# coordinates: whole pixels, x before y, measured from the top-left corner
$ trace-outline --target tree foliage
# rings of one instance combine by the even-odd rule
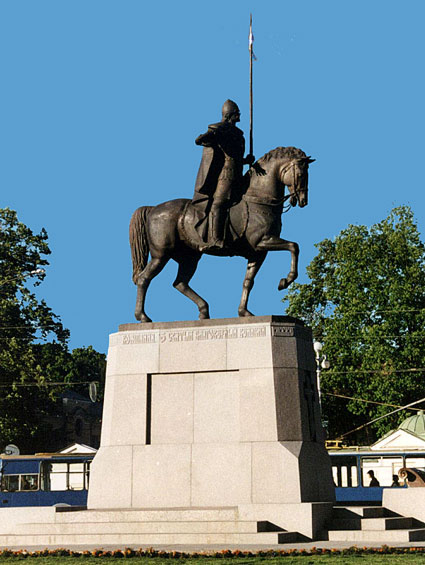
[[[71,353],[68,348],[69,331],[63,327],[59,317],[48,307],[45,301],[37,297],[35,289],[46,276],[43,267],[48,265],[47,257],[50,253],[47,234],[44,228],[38,235],[18,220],[16,211],[0,208],[0,450],[8,443],[16,443],[23,451],[30,453],[40,450],[48,450],[49,431],[46,427],[46,416],[54,412],[58,397],[64,390],[64,384],[68,384],[78,391],[83,385],[77,385],[82,381],[103,379],[105,358],[90,347],[76,350]]]
[[[295,284],[288,294],[288,314],[301,318],[313,328],[314,339],[324,342],[323,350],[330,362],[330,370],[322,371],[321,382],[324,418],[329,421],[329,436],[333,438],[351,430],[357,426],[391,411],[389,407],[339,397],[343,396],[401,406],[425,397],[424,376],[425,356],[425,247],[421,239],[410,207],[403,206],[394,209],[386,219],[370,227],[350,225],[333,240],[326,239],[317,245],[318,253],[306,270],[311,281],[306,284]],[[347,436],[351,441],[372,441],[398,424],[408,413],[400,412],[394,416],[384,419],[356,434]]]

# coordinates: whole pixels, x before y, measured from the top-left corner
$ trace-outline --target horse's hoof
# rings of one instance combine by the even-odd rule
[[[199,310],[199,318],[200,320],[205,319],[210,319],[209,309],[208,307]]]
[[[286,278],[282,278],[279,283],[278,288],[279,291],[286,289],[289,285],[288,280]]]
[[[145,314],[142,314],[139,319],[140,322],[143,323],[149,323],[153,321]]]
[[[239,317],[251,317],[255,315],[246,309],[240,310],[238,310],[238,313]]]

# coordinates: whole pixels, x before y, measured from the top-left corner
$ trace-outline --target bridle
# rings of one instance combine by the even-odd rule
[[[284,187],[283,179],[286,173],[292,168],[293,177],[293,181],[292,185],[293,189],[293,193],[288,194],[283,196],[282,202],[283,206],[283,213],[288,212],[293,206],[291,202],[284,204],[289,199],[293,200],[291,198],[295,197],[299,203],[299,197],[300,193],[304,193],[308,190],[306,188],[298,190],[296,184],[296,180],[295,169],[296,161],[299,161],[293,159],[284,167],[280,174]]]
[[[284,194],[282,198],[266,198],[262,196],[244,194],[243,199],[249,202],[253,202],[265,206],[274,207],[278,207],[282,206],[282,214],[288,211],[294,206],[290,203],[285,205],[288,199],[296,198],[299,203],[299,194],[307,191],[309,189],[304,189],[298,190],[296,187],[296,182],[295,167],[297,159],[291,159],[287,164],[283,166],[280,172],[280,179],[285,188],[283,180],[284,177],[291,167],[293,168],[293,192],[286,195]]]

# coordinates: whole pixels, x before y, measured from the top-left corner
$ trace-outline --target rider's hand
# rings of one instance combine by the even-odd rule
[[[245,158],[245,162],[250,165],[251,165],[255,162],[255,158],[254,155],[250,154],[248,154]]]

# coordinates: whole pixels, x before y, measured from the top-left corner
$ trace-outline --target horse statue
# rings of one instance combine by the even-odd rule
[[[152,279],[158,275],[171,258],[178,262],[178,272],[173,286],[197,305],[200,319],[209,319],[209,304],[190,287],[189,283],[195,272],[202,253],[224,256],[242,256],[248,261],[238,312],[239,316],[254,316],[247,308],[250,292],[254,284],[255,277],[266,257],[268,251],[288,250],[291,254],[291,266],[287,277],[280,280],[278,290],[286,289],[298,276],[298,263],[299,247],[297,243],[279,238],[282,225],[281,217],[285,203],[289,199],[288,207],[298,205],[303,208],[308,202],[308,165],[314,161],[301,150],[293,147],[279,147],[267,153],[255,163],[244,176],[244,184],[238,201],[229,208],[226,232],[226,243],[223,249],[200,251],[205,245],[196,228],[205,216],[189,199],[176,199],[153,206],[140,207],[133,214],[130,224],[130,242],[133,264],[133,280],[137,287],[135,318],[141,322],[152,322],[145,311],[145,300],[147,291]],[[285,185],[290,193],[285,196]]]

